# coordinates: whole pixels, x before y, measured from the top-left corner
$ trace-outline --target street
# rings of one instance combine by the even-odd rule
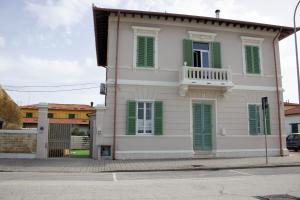
[[[192,171],[143,172],[109,173],[49,173],[27,172],[0,172],[0,199],[6,200],[53,199],[57,200],[64,199],[76,200],[81,199],[148,199],[146,200],[155,199],[221,199],[256,199],[255,196],[262,196],[274,194],[288,194],[293,196],[300,197],[300,167],[287,167],[283,168],[267,168],[245,169],[210,171],[206,170]]]

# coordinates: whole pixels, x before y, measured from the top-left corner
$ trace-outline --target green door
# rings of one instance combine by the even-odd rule
[[[208,104],[194,103],[193,106],[193,144],[194,150],[211,150],[212,148],[212,105]]]

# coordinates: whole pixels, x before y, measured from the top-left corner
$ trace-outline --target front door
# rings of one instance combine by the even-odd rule
[[[203,103],[193,103],[193,144],[194,150],[211,150],[212,148],[212,105]]]

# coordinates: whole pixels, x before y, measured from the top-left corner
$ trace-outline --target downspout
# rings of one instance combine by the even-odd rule
[[[280,98],[279,90],[278,75],[277,63],[276,54],[275,42],[278,38],[281,33],[282,29],[282,27],[281,27],[279,32],[276,35],[273,40],[273,51],[274,59],[275,69],[276,87],[277,104],[278,112],[278,120],[279,136],[280,152],[280,156],[283,156],[283,152],[282,135],[282,126],[281,121]]]
[[[116,130],[117,116],[116,118],[117,112],[117,97],[118,79],[118,62],[119,44],[119,33],[120,15],[120,11],[118,12],[117,27],[117,31],[116,46],[116,50],[115,55],[116,53],[115,62],[115,75],[114,92],[114,114],[113,131],[113,147],[112,145],[113,150],[112,159],[115,160],[116,142]]]

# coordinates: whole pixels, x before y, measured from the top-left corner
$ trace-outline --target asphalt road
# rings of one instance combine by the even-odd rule
[[[68,199],[72,200],[83,199],[108,199],[112,200],[119,199],[136,199],[140,200],[161,199],[168,199],[173,200],[182,199],[186,200],[191,199],[256,199],[255,196],[261,196],[273,194],[287,194],[300,197],[300,167],[288,167],[284,168],[264,168],[214,171],[189,171],[167,172],[113,173],[43,173],[21,172],[4,172],[0,173],[0,200],[16,200],[20,199],[25,200],[46,199],[53,200]]]

